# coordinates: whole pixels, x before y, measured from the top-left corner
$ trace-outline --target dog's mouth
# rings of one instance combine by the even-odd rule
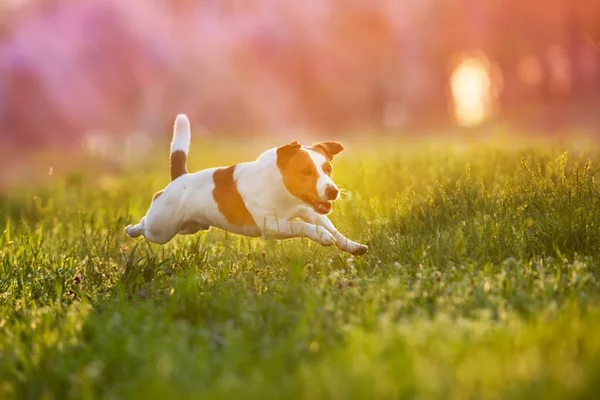
[[[332,202],[330,201],[325,201],[325,202],[317,200],[308,196],[303,195],[302,200],[306,203],[312,206],[312,207],[317,213],[322,214],[328,214],[332,209]]]

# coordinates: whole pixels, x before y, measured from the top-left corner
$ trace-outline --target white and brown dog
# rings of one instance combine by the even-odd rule
[[[282,239],[298,237],[306,237],[325,246],[335,245],[340,249],[354,255],[361,255],[367,252],[367,246],[351,241],[340,233],[326,216],[332,209],[332,201],[337,199],[339,191],[331,178],[332,171],[331,160],[345,148],[338,142],[327,142],[315,143],[311,147],[303,146],[296,141],[280,147],[267,150],[254,161],[221,168],[209,168],[189,175],[186,168],[190,138],[190,124],[186,115],[180,114],[175,120],[170,159],[171,181],[164,190],[155,194],[150,209],[137,225],[128,225],[125,230],[130,237],[144,236],[148,241],[164,244],[178,234],[193,234],[201,230],[207,230],[213,226],[238,234],[255,237],[261,236]]]

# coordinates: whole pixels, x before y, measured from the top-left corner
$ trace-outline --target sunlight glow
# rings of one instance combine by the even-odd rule
[[[490,69],[486,59],[481,57],[470,56],[461,59],[453,69],[450,82],[452,95],[454,104],[454,115],[456,120],[460,125],[467,126],[474,126],[482,122],[491,115],[491,103],[492,97]]]

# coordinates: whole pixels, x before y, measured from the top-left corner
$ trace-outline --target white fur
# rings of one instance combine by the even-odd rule
[[[235,167],[234,178],[239,192],[256,225],[244,226],[231,224],[219,210],[212,193],[214,188],[213,173],[218,168],[212,168],[180,176],[167,186],[160,197],[155,200],[146,214],[137,225],[129,225],[126,229],[127,234],[132,237],[143,236],[151,242],[165,244],[177,234],[192,234],[202,230],[207,230],[213,226],[238,234],[249,236],[273,237],[279,239],[298,237],[306,237],[325,246],[335,245],[342,250],[354,254],[364,254],[368,247],[352,241],[343,236],[325,215],[319,214],[310,206],[291,194],[285,187],[281,173],[277,165],[276,147],[260,155],[256,161],[239,164]],[[189,141],[189,122],[185,116],[179,115],[175,124],[173,146],[178,145],[184,152],[188,148],[183,142],[186,132]],[[326,158],[314,151],[308,151],[320,172],[319,191],[325,200],[324,190],[328,184],[334,185],[330,178],[323,172],[321,167]]]
[[[186,115],[180,114],[176,117],[173,129],[174,133],[171,145],[171,153],[172,153],[178,150],[181,150],[187,154],[189,151],[189,146],[191,134],[190,124],[189,120]]]

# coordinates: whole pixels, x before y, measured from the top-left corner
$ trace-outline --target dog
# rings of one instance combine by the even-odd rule
[[[354,255],[361,255],[369,251],[367,246],[348,239],[338,231],[327,216],[332,211],[332,202],[338,198],[340,192],[332,179],[332,159],[344,149],[341,143],[333,141],[318,142],[309,147],[296,141],[265,151],[256,160],[227,167],[211,168],[188,174],[187,161],[191,133],[189,119],[183,114],[179,114],[175,119],[170,158],[171,181],[164,190],[157,192],[147,213],[138,224],[126,226],[125,231],[133,239],[142,235],[150,242],[165,244],[178,234],[192,234],[215,227],[237,234],[253,237],[284,239],[299,237],[308,238],[324,246],[336,245],[339,249]]]

